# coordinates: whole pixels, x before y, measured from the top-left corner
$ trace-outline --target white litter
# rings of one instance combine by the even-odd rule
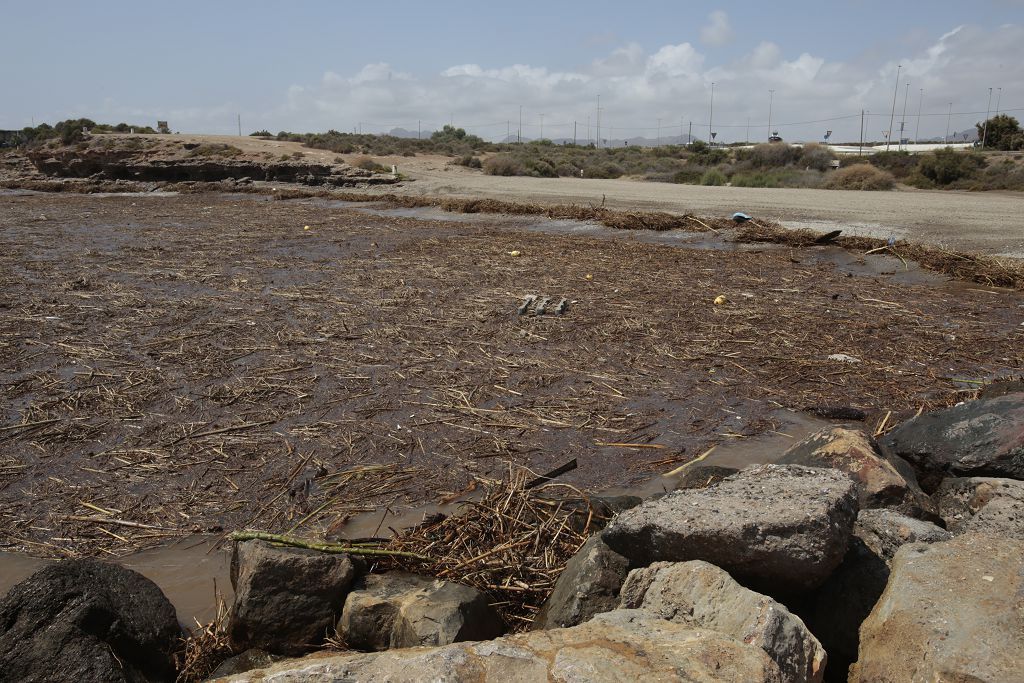
[[[827,357],[828,360],[840,362],[853,363],[859,363],[862,361],[860,359],[844,354],[838,353],[836,354],[832,354]]]

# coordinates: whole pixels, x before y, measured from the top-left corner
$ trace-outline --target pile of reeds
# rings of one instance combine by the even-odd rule
[[[396,561],[405,568],[474,587],[493,597],[492,604],[513,631],[527,630],[549,595],[568,561],[585,541],[593,527],[600,522],[586,495],[573,486],[551,483],[534,488],[528,487],[535,475],[521,469],[512,471],[507,481],[484,481],[482,498],[463,504],[461,513],[401,532],[386,546],[388,550],[415,553],[427,557],[425,561],[412,564],[401,558],[385,562],[385,567]]]

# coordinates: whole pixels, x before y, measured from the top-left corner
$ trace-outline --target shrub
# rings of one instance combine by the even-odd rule
[[[368,156],[361,156],[351,161],[352,165],[358,168],[376,173],[386,172],[388,169]]]
[[[203,143],[190,150],[187,156],[192,157],[210,156],[229,157],[234,157],[242,154],[242,150],[231,145],[215,143]]]
[[[489,158],[483,162],[483,169],[486,174],[498,176],[513,176],[525,174],[525,169],[522,164],[510,155],[504,154],[500,154]]]
[[[725,185],[728,181],[728,179],[724,173],[717,168],[713,168],[705,172],[700,179],[700,184],[706,186],[718,186]]]
[[[738,150],[736,159],[747,162],[752,168],[779,168],[792,165],[800,159],[802,153],[802,149],[787,144],[773,143],[759,144],[748,150]]]
[[[871,190],[876,191],[892,189],[895,183],[895,179],[891,173],[866,163],[858,163],[838,170],[832,174],[824,184],[827,189],[852,190]]]
[[[803,146],[799,160],[799,166],[820,171],[827,171],[831,166],[832,161],[835,157],[833,153],[827,146],[816,143],[812,143]]]
[[[882,151],[874,154],[869,157],[869,163],[874,166],[890,172],[896,178],[904,178],[910,175],[916,170],[918,159],[907,152],[901,151]]]
[[[482,162],[480,158],[470,154],[466,154],[454,160],[452,163],[470,168],[474,168],[478,169],[482,168]]]
[[[945,186],[962,179],[974,177],[985,164],[984,158],[978,154],[970,152],[960,152],[948,147],[920,156],[918,163],[918,171],[923,177],[940,186]]]
[[[703,175],[707,169],[701,166],[696,166],[688,165],[676,172],[671,177],[671,182],[681,184],[698,184]]]
[[[261,137],[274,137],[271,133],[265,129],[261,130],[255,131],[250,134],[250,136]]]

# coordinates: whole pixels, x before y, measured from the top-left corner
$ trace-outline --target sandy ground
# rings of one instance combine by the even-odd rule
[[[854,234],[907,239],[985,253],[1024,257],[1024,198],[1018,193],[902,190],[889,192],[861,192],[806,189],[778,189],[692,186],[638,181],[625,179],[609,180],[568,178],[550,179],[488,176],[476,170],[447,165],[450,159],[442,156],[376,157],[382,164],[395,166],[413,181],[378,191],[430,196],[484,197],[523,202],[604,204],[617,209],[637,209],[727,216],[738,210],[763,219],[780,221],[791,227],[807,227],[825,230],[840,228]],[[180,136],[200,141],[229,143],[249,152],[273,151],[278,154],[300,151],[311,159],[331,161],[339,154],[307,148],[295,143],[261,140],[249,137],[225,136]],[[360,155],[341,155],[348,161]]]

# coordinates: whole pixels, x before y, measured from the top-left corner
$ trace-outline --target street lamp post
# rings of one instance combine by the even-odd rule
[[[923,89],[924,88],[920,89],[919,102],[919,108],[917,116],[917,121],[915,130],[915,134],[914,143],[917,144],[919,137],[919,130],[921,118],[922,111],[923,97]]]
[[[709,115],[709,141],[712,145],[714,138],[713,129],[713,112],[714,90],[715,84],[716,83],[712,82],[711,87],[711,93]]]
[[[986,144],[987,138],[987,130],[990,112],[991,112],[991,103],[993,88],[989,87],[989,95],[985,121],[983,130],[983,134],[982,139],[981,148],[984,149]]]
[[[894,116],[896,103],[896,99],[898,95],[898,88],[901,65],[898,66],[896,83],[894,89],[894,94],[889,127],[885,136],[886,138],[886,151],[889,151],[891,140],[892,127],[894,122]]]
[[[769,90],[770,96],[770,100],[768,120],[768,136],[770,140],[772,133],[772,124],[773,102],[775,89],[771,89],[773,90]]]

